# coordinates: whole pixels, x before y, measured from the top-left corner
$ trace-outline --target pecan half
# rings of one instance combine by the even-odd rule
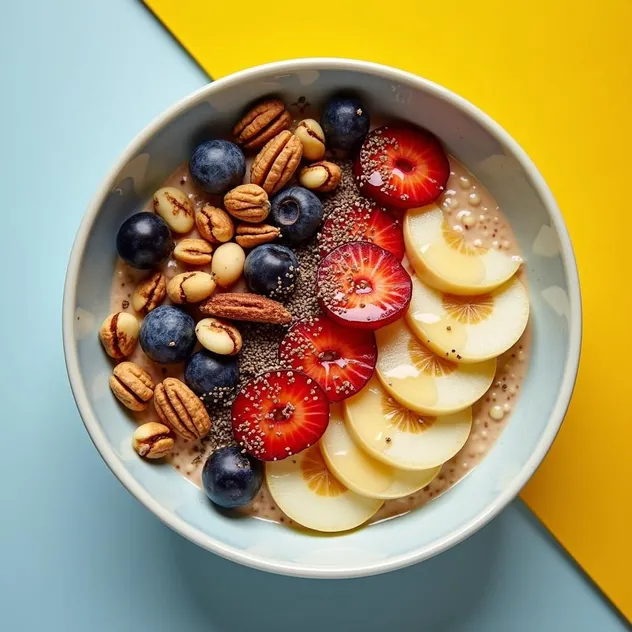
[[[156,271],[138,285],[135,290],[132,299],[132,305],[135,311],[146,314],[162,304],[166,296],[166,280],[164,275],[160,272]]]
[[[262,102],[253,107],[237,124],[233,130],[237,143],[242,145],[246,149],[255,149],[261,147],[280,132],[289,128],[291,124],[292,117],[282,101],[275,99],[270,99]]]
[[[227,211],[234,217],[242,221],[256,223],[261,222],[266,219],[270,211],[270,203],[268,197],[268,193],[261,187],[255,184],[245,184],[236,187],[228,192],[224,198],[224,205]]]
[[[222,209],[206,204],[200,210],[196,215],[196,223],[201,236],[205,239],[214,244],[227,242],[231,240],[234,234],[234,224],[229,214]]]
[[[235,241],[244,248],[252,248],[262,244],[270,242],[278,238],[281,233],[278,227],[267,224],[241,224],[237,226]]]
[[[142,411],[146,409],[149,402],[153,396],[155,387],[154,382],[150,375],[142,368],[132,362],[123,362],[114,367],[113,374],[109,380],[110,387],[113,393],[120,402],[129,409],[135,411]]]
[[[182,382],[175,378],[167,378],[155,388],[154,403],[156,411],[162,422],[168,426],[185,439],[193,440],[205,436],[210,430],[211,422],[208,414],[201,400]]]
[[[276,324],[286,324],[292,321],[292,315],[281,303],[259,295],[248,293],[234,293],[226,292],[210,298],[200,305],[200,311],[207,315],[235,320]]]
[[[213,246],[203,239],[187,238],[178,242],[173,252],[175,258],[187,264],[199,266],[209,264],[212,260]]]
[[[308,165],[302,169],[299,176],[299,183],[303,186],[311,190],[319,192],[328,192],[334,190],[339,184],[341,180],[341,170],[339,166],[334,163],[326,161],[321,161]]]
[[[285,130],[269,141],[256,156],[251,166],[250,177],[251,183],[259,185],[270,195],[281,189],[293,176],[301,160],[303,148],[301,141],[289,131]]]

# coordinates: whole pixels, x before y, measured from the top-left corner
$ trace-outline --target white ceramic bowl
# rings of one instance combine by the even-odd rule
[[[66,281],[63,311],[64,348],[71,386],[86,427],[103,458],[125,487],[167,525],[202,547],[240,563],[268,571],[300,576],[333,578],[361,576],[389,571],[429,558],[466,538],[500,512],[518,493],[545,456],[563,420],[574,385],[580,350],[581,318],[579,282],[571,244],[558,207],[542,177],[520,146],[493,120],[456,94],[412,74],[366,62],[332,59],[302,59],[253,68],[211,83],[168,109],[136,137],[106,177],[85,214],[72,251]],[[141,206],[201,139],[228,133],[239,113],[252,101],[273,93],[292,103],[302,96],[316,106],[340,88],[357,91],[373,113],[408,120],[430,129],[489,189],[511,221],[525,256],[531,293],[533,336],[530,370],[516,409],[503,435],[481,465],[455,487],[425,507],[397,519],[333,537],[318,536],[253,519],[233,519],[213,509],[200,492],[169,467],[146,463],[134,454],[129,441],[134,425],[108,391],[111,363],[102,351],[97,334],[99,324],[109,311],[109,290],[116,258],[115,237],[119,224]]]

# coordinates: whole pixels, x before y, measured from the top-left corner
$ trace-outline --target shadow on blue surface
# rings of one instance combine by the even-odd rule
[[[498,549],[494,541],[501,536],[502,522],[496,521],[488,529],[485,534],[422,564],[391,574],[354,580],[329,581],[325,580],[305,580],[271,575],[238,567],[224,560],[211,559],[186,543],[172,543],[173,563],[180,571],[182,579],[203,608],[213,613],[213,619],[223,630],[235,625],[235,600],[237,596],[248,595],[239,615],[240,623],[244,628],[295,630],[300,618],[300,630],[314,632],[327,629],[344,630],[454,630],[461,629],[481,603],[490,583],[490,575],[495,572]]]

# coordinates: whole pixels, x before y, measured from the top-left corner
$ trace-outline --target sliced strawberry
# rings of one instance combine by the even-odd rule
[[[279,370],[264,373],[248,382],[234,400],[232,407],[232,428],[235,439],[250,454],[256,458],[265,461],[280,460],[297,453],[318,442],[327,427],[329,419],[329,404],[326,395],[314,379],[299,371],[293,370]]]
[[[290,328],[279,348],[279,355],[285,365],[304,372],[315,380],[325,392],[330,402],[340,401],[349,397],[357,392],[366,384],[373,374],[377,359],[377,350],[375,336],[371,330],[353,330],[336,324],[324,317],[317,317],[307,320],[299,321]]]
[[[420,128],[400,126],[386,126],[374,129],[364,141],[354,167],[361,193],[370,197],[380,204],[386,206],[406,209],[424,206],[433,202],[440,196],[444,189],[450,174],[448,159],[438,139],[428,131]]]
[[[392,214],[384,209],[376,207],[374,203],[365,199],[359,199],[350,210],[340,208],[330,214],[322,227],[319,240],[321,257],[325,256],[333,249],[345,243],[356,241],[365,241],[373,243],[389,251],[401,261],[405,252],[402,225]]]
[[[401,264],[391,253],[380,247],[367,242],[351,242],[335,249],[321,261],[317,274],[318,296],[322,308],[331,319],[344,326],[371,329],[377,329],[392,322],[404,314],[411,300],[412,288],[411,278]]]

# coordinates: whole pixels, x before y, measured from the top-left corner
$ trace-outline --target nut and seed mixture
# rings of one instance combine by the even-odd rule
[[[211,401],[203,396],[202,400],[209,411],[212,422],[210,434],[198,441],[188,441],[178,436],[171,459],[173,465],[197,485],[201,485],[201,469],[208,455],[217,448],[234,444],[231,417],[231,403],[235,396],[249,380],[267,371],[281,367],[278,355],[279,345],[287,331],[287,326],[242,322],[235,322],[242,336],[243,346],[239,355],[240,377],[236,389],[217,389]],[[306,243],[293,248],[299,263],[299,269],[293,292],[279,292],[275,299],[281,301],[292,315],[294,321],[311,318],[321,313],[316,290],[316,274],[321,259],[320,252],[323,246],[318,235]],[[341,215],[358,202],[359,196],[353,173],[351,161],[337,161],[342,173],[340,185],[335,191],[322,196],[325,220],[332,212]],[[139,274],[120,263],[115,277],[113,303],[119,311],[125,296],[133,291],[139,281]],[[178,186],[187,192],[198,210],[207,203],[207,196],[192,183],[187,166],[183,165],[171,177],[165,186]],[[137,350],[132,359],[151,374],[158,382],[168,375],[182,379],[183,366],[170,367],[164,372],[146,358],[141,350]],[[342,224],[333,231],[331,249],[348,240],[347,226]],[[174,256],[165,266],[165,275],[168,279],[185,270]],[[139,421],[144,422],[154,420],[153,405],[148,410],[135,414]],[[133,307],[128,304],[123,310],[134,314]],[[230,290],[243,291],[244,287],[239,284]],[[199,266],[205,271],[207,266]]]

